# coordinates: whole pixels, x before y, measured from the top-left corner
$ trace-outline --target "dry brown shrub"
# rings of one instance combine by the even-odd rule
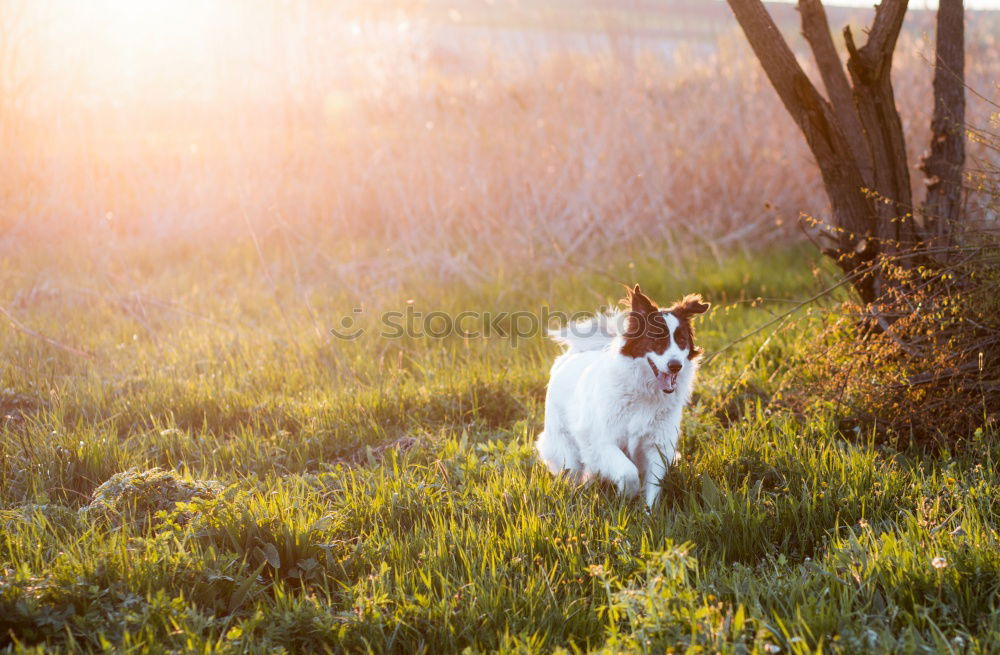
[[[924,243],[883,258],[869,272],[882,280],[884,293],[869,309],[850,302],[843,303],[800,353],[800,361],[787,363],[791,374],[774,402],[805,412],[818,407],[835,410],[845,431],[865,435],[874,432],[879,439],[900,445],[951,446],[996,429],[1000,421],[1000,232],[996,224],[1000,201],[1000,115],[994,114],[987,129],[967,128],[968,139],[975,146],[966,167],[965,186],[966,217],[939,241]]]
[[[962,442],[983,429],[997,425],[1000,416],[1000,240],[981,235],[979,244],[935,250],[936,262],[908,265],[918,254],[911,252],[883,261],[878,265],[893,285],[870,312],[851,302],[843,303],[835,318],[801,351],[808,354],[798,365],[791,393],[785,393],[782,403],[804,411],[833,406],[845,431],[868,436],[873,430],[879,440],[897,445],[938,446]]]

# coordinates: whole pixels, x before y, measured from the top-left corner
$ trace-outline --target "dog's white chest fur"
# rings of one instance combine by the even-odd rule
[[[676,317],[668,316],[658,320],[673,336],[647,351],[625,345],[629,334],[623,333],[621,315],[597,316],[588,323],[578,323],[552,335],[570,348],[555,361],[551,370],[546,402],[545,426],[536,443],[541,458],[553,473],[567,472],[578,477],[600,476],[614,483],[622,493],[632,496],[643,490],[647,505],[652,506],[659,495],[662,478],[677,454],[682,410],[689,400],[696,375],[698,351],[693,350],[690,329],[686,345]]]

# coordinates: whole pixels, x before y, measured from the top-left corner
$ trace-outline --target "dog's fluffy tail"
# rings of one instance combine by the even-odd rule
[[[599,314],[548,332],[551,339],[567,347],[567,352],[581,352],[605,349],[623,330],[624,315],[619,312],[607,314]]]

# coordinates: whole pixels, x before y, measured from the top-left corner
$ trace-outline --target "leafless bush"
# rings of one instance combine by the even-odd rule
[[[852,302],[843,304],[841,314],[804,349],[810,356],[791,367],[789,390],[778,402],[802,409],[815,405],[834,406],[846,426],[868,435],[873,428],[879,438],[897,443],[939,446],[963,442],[1000,422],[1000,236],[993,224],[979,220],[953,231],[952,241],[884,257],[875,264],[886,279],[893,281],[868,313]],[[975,195],[984,210],[995,211],[1000,168],[990,163],[969,175]],[[1000,138],[990,130],[973,133],[984,152],[1000,152]],[[875,315],[883,320],[878,329],[866,330]]]

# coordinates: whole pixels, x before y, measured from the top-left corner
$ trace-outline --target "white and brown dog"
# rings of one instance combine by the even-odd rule
[[[564,472],[583,478],[597,475],[614,483],[622,494],[635,497],[642,488],[647,506],[652,507],[659,495],[661,482],[677,452],[682,411],[690,398],[702,349],[695,347],[691,318],[706,312],[710,306],[698,295],[690,294],[667,309],[660,310],[636,285],[624,300],[631,311],[599,315],[549,333],[552,338],[568,347],[551,368],[546,403],[544,430],[535,444],[542,459],[553,474]]]

